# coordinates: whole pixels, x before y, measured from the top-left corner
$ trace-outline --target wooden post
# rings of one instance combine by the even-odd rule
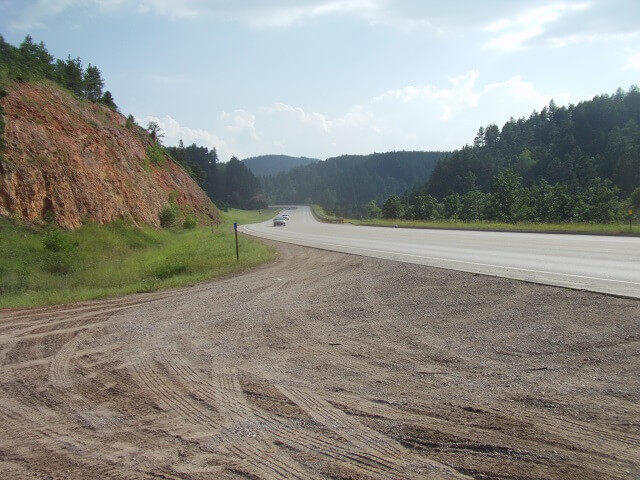
[[[239,261],[239,256],[238,239],[238,235],[237,228],[238,226],[237,222],[234,222],[235,240],[236,249],[236,253],[237,261]]]

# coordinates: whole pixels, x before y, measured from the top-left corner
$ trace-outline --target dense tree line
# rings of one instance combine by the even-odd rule
[[[320,161],[319,159],[314,159],[306,157],[293,157],[286,155],[261,155],[261,156],[245,158],[241,161],[257,176],[274,176],[281,172],[286,172],[296,167],[301,166]]]
[[[497,174],[488,193],[476,188],[461,195],[455,191],[439,199],[419,189],[408,192],[401,196],[395,195],[388,198],[378,210],[372,209],[367,217],[400,218],[426,220],[451,219],[467,221],[490,220],[512,223],[525,221],[532,222],[562,223],[567,222],[592,222],[607,223],[625,218],[628,207],[637,211],[640,206],[640,187],[635,189],[628,198],[621,197],[619,188],[609,179],[602,180],[598,177],[591,180],[577,192],[572,192],[568,186],[560,183],[552,185],[543,180],[529,187],[523,186],[523,178],[514,169],[506,169]]]
[[[25,81],[40,79],[47,79],[55,82],[71,91],[77,96],[95,102],[102,103],[113,109],[118,109],[111,94],[108,90],[103,92],[104,84],[100,71],[97,67],[90,64],[84,69],[80,57],[73,58],[69,55],[66,60],[56,59],[48,51],[43,42],[35,43],[30,35],[26,36],[23,42],[17,47],[9,45],[0,34],[0,81],[8,80]]]
[[[509,120],[501,129],[494,124],[480,128],[472,146],[468,145],[439,162],[426,184],[408,191],[400,198],[388,198],[380,213],[390,217],[403,217],[421,219],[450,218],[478,220],[566,222],[610,222],[623,218],[632,202],[632,193],[640,188],[640,90],[634,86],[626,92],[619,88],[614,95],[602,95],[575,105],[557,107],[553,101],[540,112],[534,112],[527,118]]]
[[[413,186],[416,182],[428,177],[438,161],[447,154],[443,152],[399,152],[376,153],[364,156],[348,155],[337,157],[295,168],[287,172],[272,176],[261,177],[263,190],[271,203],[314,203],[319,204],[329,211],[341,216],[356,217],[364,216],[368,201],[381,202],[391,194],[398,194]]]
[[[260,193],[260,182],[245,164],[233,156],[228,163],[220,163],[215,147],[210,150],[206,147],[199,146],[195,144],[185,147],[181,139],[177,147],[167,147],[166,151],[190,173],[212,200],[221,208],[231,207],[246,209],[263,208],[267,206]]]

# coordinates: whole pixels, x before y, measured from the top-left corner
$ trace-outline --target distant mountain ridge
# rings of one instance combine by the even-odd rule
[[[428,178],[438,162],[447,156],[450,152],[418,151],[394,151],[383,153],[375,153],[367,155],[344,155],[299,167],[272,177],[261,178],[263,191],[270,202],[279,204],[290,203],[317,203],[337,214],[349,217],[357,217],[361,215],[367,202],[374,201],[380,203],[393,194],[400,194]]]
[[[242,160],[245,165],[251,170],[254,175],[259,176],[274,176],[282,172],[287,172],[296,167],[302,166],[321,161],[320,159],[304,157],[294,157],[286,155],[280,155],[272,154],[270,155],[263,155],[252,157]]]

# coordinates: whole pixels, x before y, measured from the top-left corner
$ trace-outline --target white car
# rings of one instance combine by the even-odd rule
[[[280,216],[273,218],[273,225],[274,227],[281,226],[286,226],[286,219],[281,216]]]

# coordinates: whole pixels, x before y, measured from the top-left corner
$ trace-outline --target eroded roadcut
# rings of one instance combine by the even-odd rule
[[[56,308],[0,312],[0,472],[3,478],[366,479],[478,478],[589,479],[640,477],[640,347],[640,302],[502,279],[279,244],[280,260],[249,274],[190,288]]]

